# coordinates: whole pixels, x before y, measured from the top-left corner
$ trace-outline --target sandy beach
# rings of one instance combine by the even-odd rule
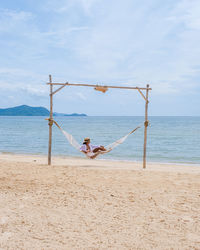
[[[200,166],[196,166],[165,164],[148,164],[146,170],[142,169],[141,163],[137,163],[118,161],[90,160],[80,158],[54,157],[51,166],[46,165],[47,160],[44,156],[1,154],[0,159],[0,249],[122,249],[200,249]]]

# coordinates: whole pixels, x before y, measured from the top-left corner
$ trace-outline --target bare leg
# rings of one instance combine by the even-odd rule
[[[106,151],[106,149],[102,146],[99,147],[93,150],[93,154],[94,153],[101,151]]]

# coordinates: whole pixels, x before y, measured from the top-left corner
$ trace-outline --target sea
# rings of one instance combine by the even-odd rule
[[[90,137],[92,144],[105,146],[115,141],[125,135],[139,125],[142,126],[135,133],[129,136],[125,142],[107,154],[101,155],[100,158],[105,159],[130,161],[141,162],[143,155],[144,131],[144,117],[140,116],[99,116],[59,117],[54,118],[63,129],[74,136],[74,137],[81,145],[84,137]],[[148,128],[147,139],[147,162],[173,163],[192,164],[200,165],[200,117],[189,117],[171,116],[166,117],[152,116],[149,119],[150,124]],[[34,116],[36,117],[0,116],[0,153],[34,154],[43,155],[47,155],[48,149],[48,123],[44,117]],[[59,156],[85,157],[82,153],[78,151],[70,145],[59,129],[54,124],[53,128],[52,149],[52,155]]]

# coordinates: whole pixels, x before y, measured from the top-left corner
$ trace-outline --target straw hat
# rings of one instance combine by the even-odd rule
[[[84,142],[87,142],[91,140],[89,139],[91,138],[87,137],[85,139],[84,137]]]

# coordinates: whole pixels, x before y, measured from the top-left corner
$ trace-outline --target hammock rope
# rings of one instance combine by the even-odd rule
[[[105,147],[106,149],[106,151],[101,151],[97,153],[97,155],[102,154],[108,153],[109,152],[115,148],[116,147],[123,143],[128,137],[130,135],[134,133],[137,129],[141,128],[141,126],[137,126],[137,127],[127,134],[116,141],[110,144]],[[80,151],[80,149],[81,145],[77,142],[73,136],[61,128],[57,122],[53,120],[51,120],[60,130],[66,138],[71,145],[76,149],[79,151]]]

